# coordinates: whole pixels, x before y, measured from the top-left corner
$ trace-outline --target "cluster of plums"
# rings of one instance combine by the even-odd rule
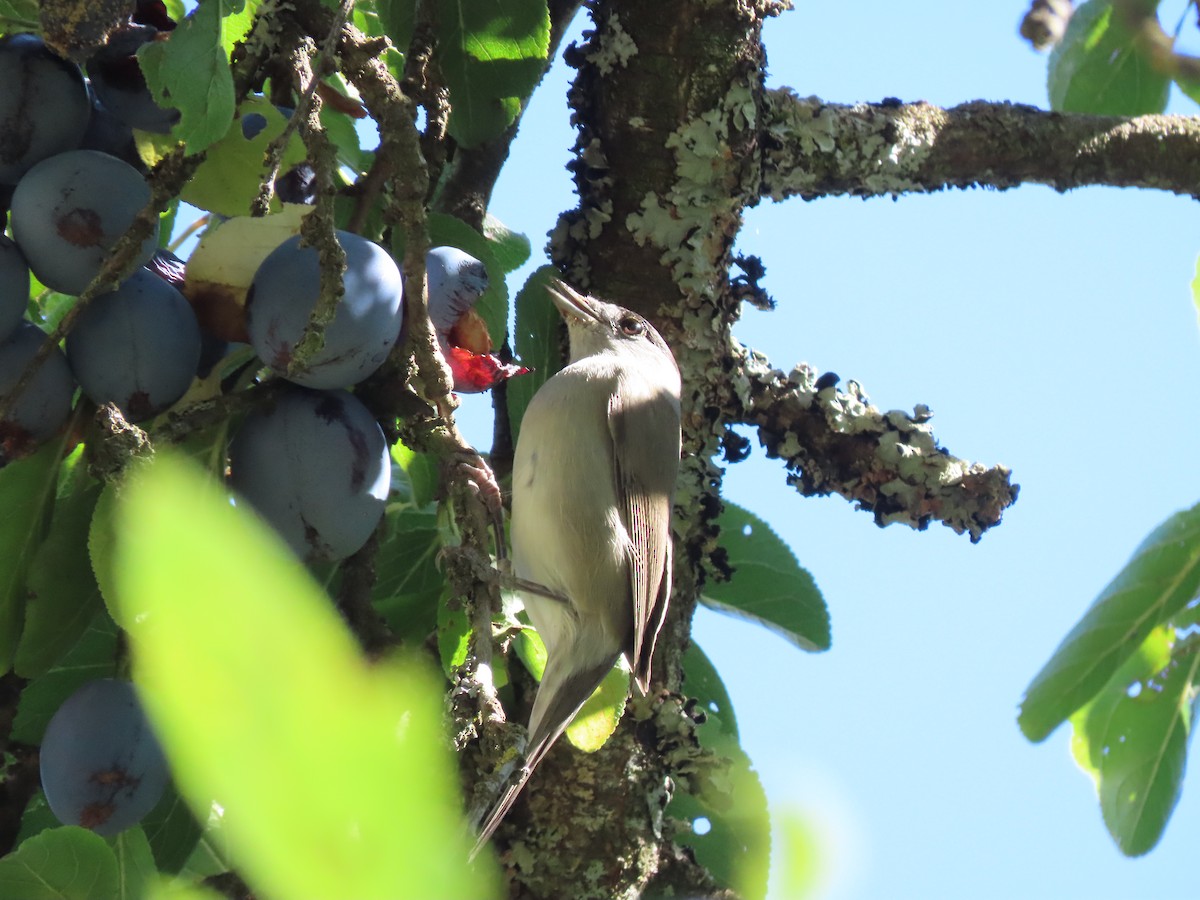
[[[360,549],[380,522],[390,487],[391,463],[383,430],[351,389],[378,369],[400,337],[404,315],[402,272],[386,250],[357,234],[340,231],[335,236],[346,256],[342,295],[316,352],[297,351],[320,296],[319,252],[296,236],[284,241],[261,262],[245,297],[245,333],[261,362],[286,384],[244,416],[229,446],[229,479],[236,496],[257,511],[305,561],[340,561]],[[177,114],[154,105],[132,54],[166,26],[132,22],[82,69],[50,51],[35,35],[0,37],[0,200],[8,199],[10,238],[0,233],[0,400],[7,398],[48,337],[26,317],[32,276],[55,292],[78,297],[96,279],[113,248],[151,198],[129,128],[167,131]],[[135,251],[139,268],[114,290],[92,297],[67,334],[64,352],[56,346],[0,423],[0,466],[62,432],[79,390],[94,404],[114,403],[130,422],[145,421],[177,404],[193,383],[207,338],[183,290],[187,263],[158,248],[157,228]],[[41,752],[42,782],[52,811],[63,821],[111,835],[135,823],[156,804],[167,778],[165,763],[128,682],[105,680],[86,684],[61,706],[48,727]],[[489,285],[484,263],[454,247],[436,247],[426,257],[431,317],[459,390],[483,390],[520,369],[497,362],[474,305]]]

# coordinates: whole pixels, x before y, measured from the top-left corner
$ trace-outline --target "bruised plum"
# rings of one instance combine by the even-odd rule
[[[24,455],[59,431],[70,414],[75,384],[63,353],[55,346],[45,362],[39,367],[5,419],[0,421],[0,462]],[[47,337],[41,328],[23,320],[0,345],[0,399],[6,397],[14,388]]]
[[[124,681],[104,679],[85,683],[61,705],[48,724],[40,751],[40,778],[50,809],[63,824],[84,826],[103,836],[111,836],[136,824],[159,802],[169,778],[165,759],[131,684]]]
[[[131,422],[145,419],[171,406],[186,392],[197,369],[201,351],[201,334],[192,308],[179,291],[144,267],[112,292],[95,297],[81,313],[66,342],[67,359],[84,392],[97,404],[114,402]]]
[[[359,400],[346,391],[316,391],[291,387],[271,403],[249,413],[230,446],[231,485],[273,526],[300,557],[309,561],[336,561],[357,552],[366,542],[382,517],[390,485],[391,469],[386,440],[377,422]]]
[[[152,197],[149,186],[134,168],[113,156],[93,150],[75,150],[43,160],[27,172],[18,183],[12,199],[11,218],[13,236],[37,278],[47,286],[62,293],[79,295],[99,272],[108,253]],[[152,234],[142,242],[137,263],[144,264],[152,257],[157,243],[157,221]]]

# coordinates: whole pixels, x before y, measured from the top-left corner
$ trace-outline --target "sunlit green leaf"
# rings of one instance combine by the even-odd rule
[[[1074,9],[1065,35],[1050,56],[1048,70],[1048,88],[1051,107],[1057,111],[1114,115],[1137,115],[1162,112],[1166,105],[1170,86],[1169,79],[1155,70],[1148,59],[1136,49],[1134,36],[1118,22],[1111,0],[1089,0]]]
[[[26,841],[13,852],[0,859],[0,897],[24,900],[95,900],[120,897],[118,868],[115,856],[105,839],[86,829],[76,826],[65,826],[44,831]]]
[[[250,203],[258,193],[259,185],[267,174],[264,159],[268,145],[281,135],[288,119],[265,98],[249,97],[240,105],[235,126],[224,132],[208,150],[204,161],[184,187],[181,196],[183,200],[198,208],[228,216],[247,216],[250,212]],[[283,152],[280,174],[305,159],[306,153],[298,135],[293,134]],[[245,121],[257,121],[249,117],[259,117],[266,124],[248,139],[242,126]],[[271,212],[279,213],[284,207],[277,198],[273,198]],[[308,209],[293,213],[293,223]]]
[[[792,551],[766,523],[746,510],[726,501],[719,522],[721,530],[721,546],[726,549],[729,563],[735,572],[728,583],[708,582],[700,601],[708,607],[760,624],[806,651],[823,651],[830,647],[830,621],[825,603],[810,574],[799,565]]]
[[[1048,736],[1060,723],[1094,697],[1130,657],[1138,651],[1154,628],[1182,610],[1200,592],[1200,505],[1171,517],[1145,539],[1130,561],[1107,586],[1027,688],[1017,721],[1028,739],[1038,742]]]
[[[1095,698],[1071,717],[1073,729],[1072,752],[1080,767],[1094,779],[1105,823],[1122,852],[1131,856],[1143,855],[1157,844],[1180,796],[1200,677],[1200,655],[1195,644],[1178,638],[1178,634],[1194,631],[1197,608],[1194,601],[1186,628],[1168,625],[1156,627]]]
[[[225,135],[233,122],[235,102],[227,45],[239,25],[244,28],[245,21],[239,17],[224,21],[234,5],[227,0],[201,0],[197,7],[182,20],[166,42],[150,42],[139,49],[138,58],[152,95],[160,106],[178,108],[182,120],[172,129],[172,137],[187,144],[188,152],[193,153],[206,149]]]
[[[449,89],[452,110],[449,125],[450,134],[463,146],[472,146],[497,136],[516,118],[522,103],[540,79],[548,56],[550,23],[546,0],[509,0],[503,3],[478,0],[435,0],[439,64]]]
[[[441,691],[423,667],[407,660],[368,665],[331,605],[283,543],[251,515],[231,505],[220,487],[183,462],[160,451],[126,488],[118,512],[116,585],[133,650],[135,681],[171,763],[180,791],[198,815],[206,815],[213,800],[219,802],[233,860],[256,892],[276,897],[435,898],[492,896],[490,871],[461,865],[468,848],[454,766],[441,734]]]

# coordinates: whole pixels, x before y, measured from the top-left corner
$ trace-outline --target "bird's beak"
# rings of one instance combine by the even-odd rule
[[[591,299],[572,288],[564,282],[554,279],[547,286],[547,292],[562,316],[566,319],[569,324],[573,321],[581,325],[593,324],[601,321]]]

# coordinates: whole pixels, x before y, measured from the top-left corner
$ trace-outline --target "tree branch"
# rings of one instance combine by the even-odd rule
[[[797,96],[788,89],[767,91],[761,127],[763,138],[762,195],[777,200],[798,195],[806,199],[835,195],[874,196],[936,191],[949,187],[984,186],[1005,189],[1028,183],[1046,184],[1059,191],[1090,185],[1150,188],[1200,198],[1200,117],[1151,115],[1138,117],[1094,116],[1049,112],[1023,105],[974,101],[947,110],[924,103],[905,104],[893,99],[877,104],[839,105]]]
[[[768,456],[784,460],[789,471],[788,482],[804,496],[840,494],[873,514],[879,527],[898,522],[923,530],[935,519],[978,542],[984,531],[1000,522],[1003,511],[1017,500],[1018,486],[1010,482],[1010,470],[1003,466],[987,467],[955,458],[939,446],[928,423],[931,412],[919,404],[911,415],[900,411],[881,412],[870,403],[858,384],[850,380],[844,392],[822,382],[811,367],[801,364],[788,375],[770,366],[766,358],[733,342],[730,352],[738,371],[746,373],[747,385],[741,397],[745,405],[732,418],[757,427]]]

